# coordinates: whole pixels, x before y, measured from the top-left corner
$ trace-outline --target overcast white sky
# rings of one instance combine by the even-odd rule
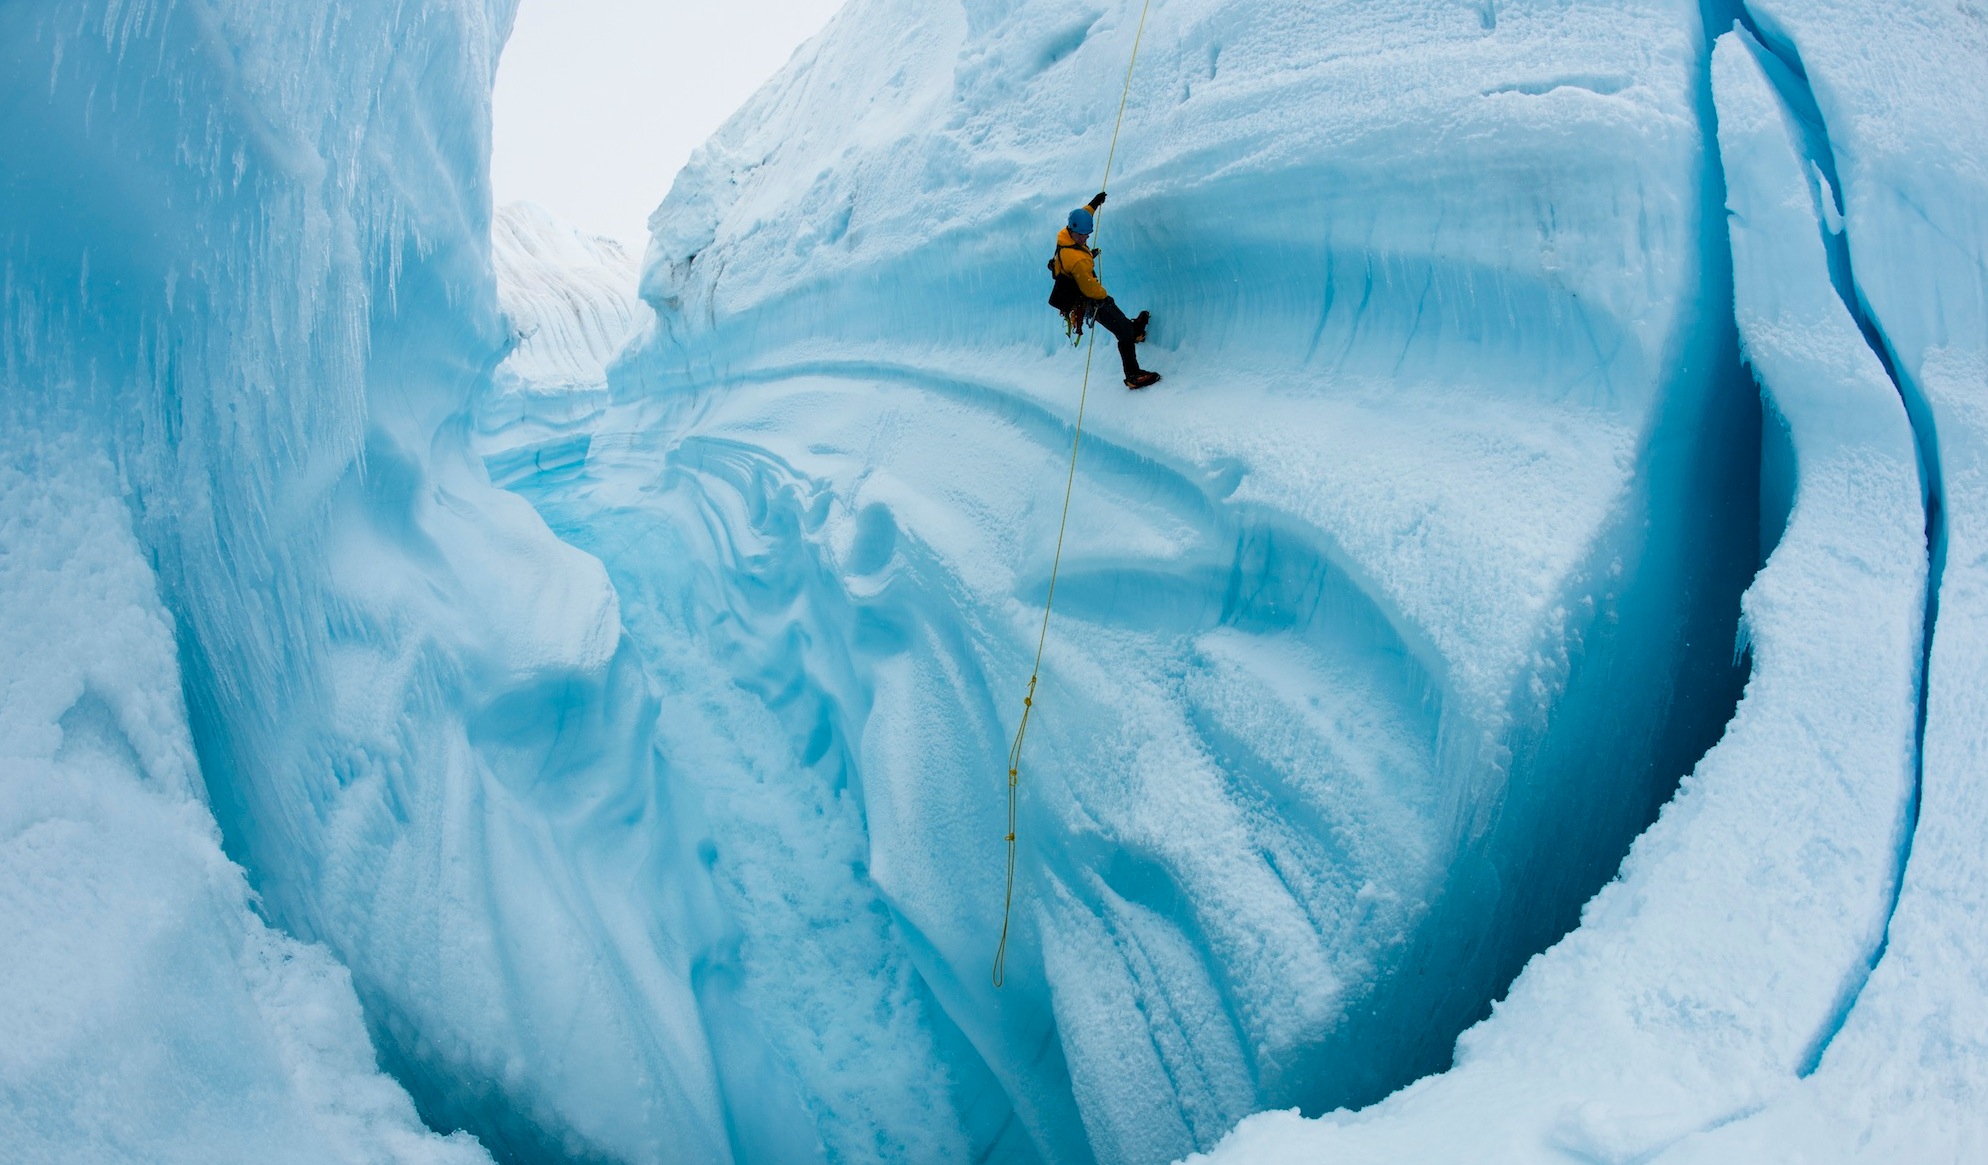
[[[639,253],[647,242],[646,220],[690,154],[841,7],[841,0],[522,0],[513,35],[501,61],[496,90],[493,180],[498,203],[530,199],[583,228],[625,240]]]

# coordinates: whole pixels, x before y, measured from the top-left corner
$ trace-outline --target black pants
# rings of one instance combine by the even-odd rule
[[[1137,326],[1132,320],[1128,319],[1112,298],[1107,298],[1092,306],[1092,317],[1095,324],[1106,329],[1116,337],[1126,379],[1130,380],[1141,373],[1136,351]]]

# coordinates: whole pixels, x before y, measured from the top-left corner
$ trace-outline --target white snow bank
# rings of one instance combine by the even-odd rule
[[[492,251],[500,305],[518,338],[518,347],[506,361],[507,370],[521,382],[544,389],[594,387],[606,383],[606,368],[646,313],[635,292],[638,262],[615,240],[578,231],[532,203],[517,203],[500,208],[493,223]]]

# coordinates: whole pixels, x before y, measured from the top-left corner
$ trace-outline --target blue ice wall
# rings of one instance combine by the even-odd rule
[[[488,96],[509,3],[222,4],[218,3],[13,3],[0,10],[0,155],[5,157],[0,254],[8,307],[0,325],[9,425],[62,436],[44,454],[111,459],[173,621],[201,775],[232,854],[248,868],[269,919],[330,949],[349,967],[384,1057],[443,1128],[472,1123],[502,1153],[582,1152],[599,1143],[624,1159],[656,1159],[668,1148],[722,1157],[719,1111],[701,1084],[645,1077],[643,1064],[699,1057],[655,1052],[677,1038],[652,980],[616,971],[618,941],[650,948],[645,919],[619,939],[579,921],[552,871],[571,851],[549,844],[536,811],[517,814],[545,757],[622,749],[630,782],[647,756],[641,684],[619,669],[616,600],[597,564],[558,542],[520,499],[493,489],[467,450],[468,408],[507,349],[489,259]],[[571,1060],[531,1054],[589,1016],[603,1033]]]
[[[824,1157],[1163,1161],[1211,1144],[1248,1110],[1367,1103],[1449,1062],[1453,1041],[1533,954],[1559,936],[1724,724],[1738,695],[1736,604],[1758,558],[1759,397],[1737,357],[1701,17],[1696,6],[1340,6],[1329,14],[1215,3],[1163,5],[1152,14],[1100,236],[1107,284],[1157,319],[1145,357],[1168,381],[1132,397],[1099,352],[1043,687],[1024,769],[1019,944],[1005,992],[986,980],[1000,917],[1005,765],[1047,583],[1084,356],[1062,346],[1040,271],[1058,225],[1099,179],[1139,6],[921,6],[856,3],[698,155],[656,215],[644,291],[658,319],[608,376],[614,405],[537,457],[505,456],[506,480],[612,573],[631,639],[660,683],[672,789],[703,812],[701,852],[734,937],[708,957],[708,1017],[729,1102],[819,1129]]]
[[[1326,11],[1182,0],[1153,11],[1100,244],[1112,289],[1157,316],[1146,359],[1169,376],[1158,392],[1124,395],[1101,352],[1026,781],[1011,986],[987,981],[1000,915],[1005,756],[1046,591],[1081,367],[1039,299],[1053,229],[1097,180],[1137,19],[1132,4],[856,2],[697,157],[659,212],[643,286],[656,321],[611,373],[607,408],[563,415],[547,451],[513,444],[499,492],[470,443],[510,341],[490,277],[486,96],[509,5],[49,3],[0,8],[4,261],[9,420],[75,437],[114,467],[173,625],[198,763],[219,825],[273,920],[348,966],[382,1056],[436,1127],[468,1127],[506,1161],[1163,1161],[1212,1145],[1252,1111],[1368,1102],[1434,1068],[1524,961],[1565,929],[1732,707],[1736,596],[1757,559],[1756,395],[1735,361],[1699,11],[1686,2],[1460,5],[1361,0]]]
[[[1957,970],[1979,937],[1979,848],[1954,845],[1978,821],[1981,801],[1949,778],[1978,720],[1962,712],[1979,688],[1943,649],[1971,636],[1974,584],[1950,554],[1973,476],[1953,469],[1974,438],[1954,403],[1988,385],[1970,352],[1982,328],[1919,344],[1982,305],[1978,176],[1946,167],[1955,141],[1978,141],[1987,122],[1969,97],[1988,83],[1987,26],[1966,10],[1845,3],[1750,5],[1715,49],[1713,72],[1739,331],[1772,413],[1765,478],[1772,554],[1744,598],[1744,628],[1755,668],[1734,720],[1567,938],[1531,962],[1491,1017],[1460,1039],[1456,1068],[1356,1115],[1255,1117],[1208,1161],[1536,1161],[1560,1157],[1661,1162],[1971,1160],[1988,1142],[1982,1107],[1980,978]],[[1944,242],[1929,252],[1920,232],[1931,228]]]

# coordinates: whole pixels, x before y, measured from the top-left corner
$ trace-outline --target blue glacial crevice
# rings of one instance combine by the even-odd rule
[[[1936,419],[1925,397],[1900,376],[1898,360],[1858,287],[1843,203],[1842,180],[1826,124],[1793,41],[1768,13],[1765,19],[1748,12],[1740,24],[1752,38],[1750,46],[1781,101],[1802,131],[1803,160],[1811,169],[1817,208],[1817,229],[1827,254],[1831,286],[1899,397],[1912,428],[1925,511],[1927,574],[1918,693],[1912,787],[1904,810],[1884,931],[1859,968],[1847,978],[1840,1003],[1820,1029],[1803,1061],[1801,1076],[1811,1076],[1841,1029],[1889,944],[1889,918],[1896,912],[1917,829],[1924,778],[1924,753],[1929,703],[1927,688],[1944,570],[1945,526]]]
[[[1927,684],[1901,696],[1921,603],[1889,503],[1912,492],[1888,377],[1917,433],[1932,582],[1927,632],[1940,601],[1948,484],[1914,352],[1864,303],[1873,272],[1798,39],[1753,22],[1789,68],[1733,74],[1716,114],[1705,29],[1731,27],[1737,5],[1694,1],[1155,5],[1099,242],[1106,279],[1127,307],[1156,313],[1142,359],[1167,375],[1155,391],[1119,389],[1114,353],[1097,351],[1041,685],[1023,770],[1010,982],[989,982],[1003,911],[1003,763],[1050,587],[1083,359],[1042,304],[1048,242],[1068,208],[1091,196],[1141,9],[1136,0],[857,0],[693,160],[653,221],[646,310],[605,284],[541,322],[500,313],[489,241],[485,99],[510,6],[501,0],[278,9],[232,2],[0,6],[0,372],[10,467],[78,448],[107,462],[85,492],[130,523],[175,650],[188,753],[208,796],[187,816],[241,862],[266,921],[321,945],[304,960],[374,1045],[349,1040],[365,1078],[438,1130],[467,1129],[503,1161],[1148,1165],[1210,1149],[1268,1108],[1319,1117],[1329,1154],[1410,1161],[1512,1153],[1635,1161],[1770,1111],[1769,1093],[1825,1075],[1869,966],[1887,959],[1916,826],[1909,810],[1895,856],[1888,838],[1886,716],[1917,711],[1915,802],[1926,794]],[[63,770],[155,766],[125,696],[96,676],[33,727]],[[1831,380],[1768,308],[1800,300],[1852,374]],[[1824,716],[1801,678],[1827,674],[1852,696]],[[1761,191],[1809,190],[1793,234]],[[607,368],[607,324],[654,322]],[[1779,166],[1788,111],[1816,135]],[[476,1159],[468,1139],[416,1139],[450,1161]]]
[[[1843,1148],[1853,1129],[1888,1123],[1816,1098],[1823,1081],[1860,1090],[1870,1078],[1842,1075],[1847,1033],[1871,1034],[1873,983],[1898,991],[1896,945],[1871,973],[1866,963],[1913,899],[1898,892],[1897,850],[1923,777],[1926,538],[1921,455],[1895,380],[1842,295],[1829,242],[1839,212],[1812,144],[1819,128],[1777,89],[1776,63],[1742,31],[1720,37],[1710,68],[1737,327],[1768,411],[1762,539],[1767,561],[1742,600],[1751,672],[1737,714],[1623,862],[1618,877],[1584,906],[1579,927],[1531,962],[1487,1020],[1462,1036],[1453,1068],[1366,1111],[1306,1122],[1264,1117],[1248,1122],[1212,1160],[1472,1161],[1597,1160],[1725,1161],[1798,1152],[1826,1159],[1942,1158],[1970,1135],[1963,1123],[1927,1130],[1905,1120],[1873,1156]],[[1832,718],[1814,718],[1811,697],[1820,689],[1838,693]],[[1468,1144],[1456,1140],[1456,1113],[1468,1114]]]
[[[1215,1150],[1224,1160],[1374,1162],[1973,1160],[1982,1156],[1982,635],[1983,348],[1981,14],[1861,0],[1572,0],[1553,4],[1156,2],[1120,126],[1114,121],[1144,0],[854,0],[688,166],[658,213],[638,306],[632,258],[537,215],[490,207],[488,97],[510,0],[28,0],[0,5],[0,540],[0,947],[0,1143],[27,1159],[474,1162],[1148,1165]],[[1124,393],[1107,344],[1080,406],[1081,361],[1042,304],[1049,239],[1117,144],[1118,169],[1096,243],[1123,306],[1152,308],[1153,390]],[[1005,765],[1053,576],[1059,579],[1022,776],[1009,983],[988,978],[1004,908]],[[1079,410],[1085,419],[1060,577],[1053,556]]]
[[[997,58],[966,47],[958,75],[878,76],[914,107],[956,84],[959,113],[892,152],[929,150],[930,164],[813,172],[780,119],[806,117],[778,85],[686,174],[661,213],[646,290],[659,322],[610,372],[609,404],[586,427],[500,452],[490,464],[565,536],[606,562],[662,702],[660,747],[726,920],[699,941],[705,1026],[760,1033],[717,1057],[730,1108],[760,1106],[737,1064],[777,1064],[763,1107],[816,1120],[828,1159],[846,1159],[854,1129],[901,1130],[913,1110],[978,1154],[1014,1159],[1158,1161],[1206,1146],[1254,1108],[1367,1104],[1448,1063],[1454,1044],[1532,955],[1559,938],[1724,726],[1738,697],[1737,600],[1761,560],[1760,412],[1724,310],[1730,282],[1717,179],[1694,125],[1660,117],[1649,131],[1696,181],[1684,189],[1627,146],[1607,179],[1551,155],[1556,193],[1542,194],[1534,145],[1456,139],[1485,199],[1453,206],[1432,178],[1385,197],[1404,162],[1359,128],[1310,159],[1261,129],[1227,140],[1191,124],[1240,112],[1217,83],[1283,28],[1262,15],[1171,29],[1177,39],[1220,34],[1220,72],[1162,48],[1149,94],[1180,67],[1201,70],[1181,100],[1218,102],[1199,114],[1142,99],[1145,141],[1105,219],[1106,277],[1157,314],[1149,356],[1186,392],[1125,400],[1103,371],[1093,400],[1024,789],[1016,962],[1006,993],[984,985],[998,913],[999,764],[1024,679],[1074,417],[1074,367],[1041,337],[1039,225],[1062,214],[1038,184],[959,203],[960,142],[1017,132],[971,104]],[[1054,32],[1028,4],[955,26],[935,13],[883,30],[884,10],[852,11],[783,81],[803,91],[863,40],[915,42],[942,61],[956,38]],[[1645,90],[1552,85],[1493,66],[1457,95],[1465,114],[1516,128],[1543,116],[1618,118]],[[1534,560],[1503,513],[1461,527],[1444,513],[1443,480],[1499,464],[1550,487],[1553,537]],[[822,1007],[824,978],[846,995],[903,1000],[890,1026]],[[848,1091],[814,1049],[861,1047],[872,1078]],[[738,772],[788,806],[745,828]],[[1707,105],[1698,68],[1643,79]],[[1555,441],[1519,435],[1518,416],[1589,450],[1580,470]],[[1377,529],[1348,501],[1365,491],[1401,508]],[[1072,57],[1127,48],[1101,22]],[[1434,589],[1475,569],[1461,609]],[[1290,421],[1234,428],[1225,407]],[[1032,85],[1066,85],[1069,63],[1044,65]],[[808,895],[753,890],[770,870]],[[883,207],[856,179],[903,188]],[[905,206],[934,207],[914,228],[892,218]],[[735,230],[725,198],[757,199]],[[1486,539],[1474,568],[1453,547]]]

